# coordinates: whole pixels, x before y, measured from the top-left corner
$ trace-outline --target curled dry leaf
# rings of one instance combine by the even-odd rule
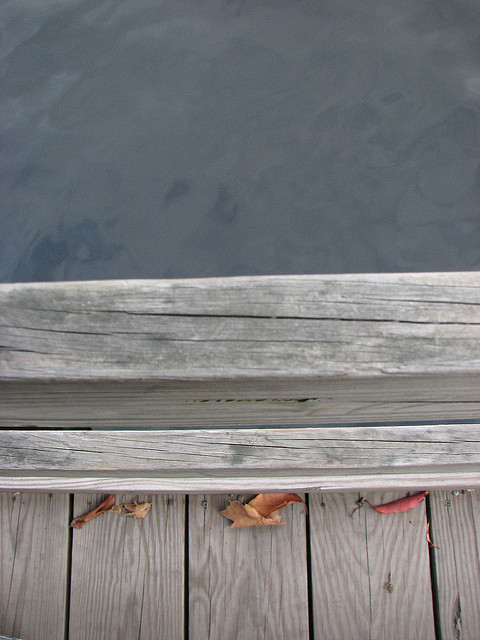
[[[85,523],[94,518],[112,509],[115,504],[115,496],[111,493],[107,498],[96,507],[90,511],[74,519],[70,525],[71,528],[81,529]]]
[[[235,528],[257,526],[266,526],[283,524],[277,510],[295,502],[304,502],[301,497],[295,494],[259,494],[247,504],[243,504],[237,501],[229,501],[228,507],[224,510],[220,512],[223,516],[233,521],[231,528]]]
[[[127,517],[131,517],[141,519],[145,518],[151,508],[152,502],[137,503],[135,500],[133,503],[125,503],[120,506],[115,506],[111,509],[114,514],[123,516]]]
[[[427,490],[413,495],[404,497],[381,505],[373,505],[368,500],[364,500],[367,504],[378,512],[383,514],[404,512],[413,509],[421,503],[429,493]]]
[[[433,543],[430,532],[430,523],[428,520],[427,525],[427,540],[431,548],[439,549],[440,547],[437,546]]]
[[[305,504],[302,498],[296,494],[290,493],[286,493],[284,494],[260,494],[250,501],[248,504],[259,512],[263,517],[267,517],[272,513],[286,506],[295,502],[301,502]]]
[[[237,501],[229,501],[229,505],[225,510],[221,511],[221,515],[233,521],[231,528],[276,525],[283,524],[280,517],[277,512],[270,515],[270,517],[263,517],[252,507],[248,504],[243,504]]]

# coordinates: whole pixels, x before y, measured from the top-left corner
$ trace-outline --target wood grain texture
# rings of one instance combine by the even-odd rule
[[[70,640],[111,640],[121,638],[137,638],[141,640],[157,640],[161,637],[177,640],[184,640],[184,616],[183,598],[184,580],[184,498],[177,496],[154,496],[151,510],[143,521],[107,513],[89,522],[80,530],[74,530],[70,616]],[[80,515],[99,503],[103,497],[96,495],[75,495],[74,516]],[[116,495],[117,504],[135,499],[140,502],[146,500],[149,495]]]
[[[480,356],[480,275],[476,273],[449,273],[441,274],[394,274],[221,278],[178,281],[116,281],[69,283],[0,284],[0,426],[172,426],[266,424],[316,424],[398,420],[473,419],[479,410]]]
[[[480,424],[467,424],[368,427],[323,427],[244,429],[217,429],[113,431],[31,431],[9,430],[0,431],[0,470],[90,471],[94,473],[105,471],[168,473],[181,473],[198,471],[241,472],[286,469],[296,471],[345,469],[358,471],[376,469],[408,469],[450,468],[462,463],[467,471],[469,466],[480,471]]]
[[[313,380],[305,378],[244,380],[192,381],[171,382],[145,381],[112,382],[104,381],[76,382],[0,381],[0,426],[8,427],[113,428],[164,427],[288,425],[317,425],[465,420],[476,419],[480,413],[479,382],[473,373],[423,376],[386,376],[367,378],[332,377]]]
[[[50,640],[64,637],[67,585],[69,495],[0,493],[0,520],[1,542],[0,575],[0,634],[21,638],[25,640]]]
[[[18,488],[49,489],[67,487],[85,491],[94,489],[114,492],[129,484],[134,490],[167,491],[269,490],[282,489],[375,488],[393,486],[412,488],[460,486],[480,485],[480,426],[476,424],[379,427],[291,428],[136,431],[31,431],[9,430],[0,431],[0,487],[11,488],[16,476]],[[44,484],[48,475],[52,480]]]
[[[439,547],[434,552],[440,618],[439,623],[442,640],[478,640],[480,632],[480,492],[465,492],[454,495],[451,491],[434,493],[431,497],[431,526],[435,544]]]
[[[371,490],[402,489],[416,491],[428,489],[443,489],[480,487],[480,476],[478,472],[465,473],[454,471],[447,473],[417,473],[408,475],[404,473],[380,474],[354,474],[348,473],[336,475],[328,474],[314,476],[310,475],[294,475],[280,471],[274,474],[261,473],[253,476],[239,476],[231,475],[222,477],[205,474],[200,477],[168,477],[145,476],[133,477],[129,475],[76,477],[71,475],[56,476],[41,476],[7,475],[0,477],[1,490],[25,491],[92,492],[111,493],[133,491],[156,493],[188,493],[263,492],[317,491],[334,492],[361,490]]]
[[[228,526],[232,523],[218,513],[228,504],[229,495],[191,496],[189,510],[189,574],[190,596],[189,617],[190,637],[212,640],[308,640],[308,613],[305,514],[303,505],[297,504],[280,510],[286,525],[232,530]],[[244,496],[230,496],[231,500]]]
[[[403,514],[381,515],[366,506],[354,511],[358,494],[318,495],[310,496],[310,516],[314,634],[315,640],[404,640],[409,637],[433,640],[435,636],[431,592],[425,510],[424,505]],[[398,492],[366,494],[367,498],[375,504],[401,497]]]

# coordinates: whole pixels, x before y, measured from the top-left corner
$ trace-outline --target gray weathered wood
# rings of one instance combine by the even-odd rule
[[[374,427],[227,429],[140,431],[38,431],[0,430],[0,488],[61,489],[72,487],[75,491],[96,490],[117,491],[128,486],[136,490],[161,491],[275,490],[372,488],[396,486],[410,488],[480,486],[480,424],[458,424],[457,425]]]
[[[426,530],[425,506],[419,506],[415,510],[400,514],[382,515],[365,506],[354,512],[358,494],[320,495],[310,497],[310,512],[313,610],[314,618],[314,636],[316,640],[403,640],[410,638],[435,639]],[[365,496],[374,504],[388,501],[402,496],[397,493],[369,494]]]
[[[134,477],[123,474],[112,476],[103,475],[96,477],[91,474],[82,478],[75,475],[50,476],[40,475],[36,476],[10,475],[1,477],[1,486],[3,490],[44,491],[104,492],[109,493],[133,491],[156,493],[214,493],[230,491],[244,492],[311,491],[339,492],[356,490],[399,489],[411,490],[438,489],[480,487],[479,472],[466,473],[455,471],[439,474],[438,472],[407,474],[402,473],[380,474],[327,474],[315,476],[309,475],[293,475],[279,471],[275,474],[261,474],[246,476],[216,476],[206,473],[201,476],[164,477],[146,476]]]
[[[232,523],[218,514],[228,503],[228,496],[191,496],[189,510],[189,576],[190,598],[189,615],[190,637],[214,640],[308,640],[308,614],[305,513],[302,505],[298,504],[285,508],[280,512],[286,525],[232,530],[228,526]],[[239,496],[230,496],[233,500]]]
[[[184,578],[184,498],[177,496],[154,496],[151,510],[143,521],[107,513],[91,521],[80,530],[74,530],[69,640],[111,640],[121,638],[137,638],[141,640],[157,640],[161,637],[177,640],[184,640],[184,614],[183,600]],[[103,497],[96,495],[76,496],[74,516],[80,515],[100,502]],[[146,500],[148,495],[117,495],[117,503]]]
[[[212,471],[288,470],[323,469],[333,470],[340,469],[359,470],[405,468],[427,469],[456,466],[460,463],[480,470],[480,423],[463,424],[366,427],[320,427],[245,429],[224,429],[80,431],[35,431],[7,430],[0,431],[0,469],[68,471],[90,471],[97,473],[103,470],[132,472],[143,471],[159,472]]]
[[[434,541],[438,547],[434,552],[439,610],[439,623],[442,640],[478,640],[480,633],[480,494],[467,492],[456,495],[451,492],[438,492],[431,495],[431,524]]]
[[[479,382],[470,375],[431,376],[428,383],[423,376],[368,378],[331,377],[320,380],[298,379],[225,380],[214,382],[104,382],[0,382],[0,427],[54,427],[71,428],[86,427],[115,428],[208,426],[345,424],[458,420],[474,419],[480,412],[478,396]]]
[[[202,279],[179,281],[117,281],[69,283],[0,284],[0,426],[162,426],[359,423],[368,421],[453,420],[474,419],[480,408],[480,275],[476,273],[448,273],[440,274],[389,274]]]
[[[67,587],[69,495],[0,493],[0,520],[1,542],[0,571],[0,633],[26,640],[50,640],[64,637]]]

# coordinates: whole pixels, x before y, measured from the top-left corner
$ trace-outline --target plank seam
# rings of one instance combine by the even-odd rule
[[[68,530],[67,555],[66,580],[65,615],[64,640],[69,640],[70,626],[70,615],[71,593],[72,569],[73,547],[73,529],[69,525]],[[73,521],[74,515],[74,494],[69,494],[69,500],[68,523],[69,524]]]
[[[305,494],[306,513],[305,517],[306,523],[306,559],[307,581],[307,600],[308,624],[309,640],[315,640],[314,617],[313,592],[312,560],[311,541],[310,516],[310,497],[309,493]]]
[[[189,582],[189,545],[190,541],[189,536],[189,495],[185,493],[184,502],[184,640],[189,640],[189,607],[190,603]]]
[[[432,597],[433,615],[435,636],[436,640],[442,640],[441,625],[440,607],[438,587],[438,577],[436,563],[436,551],[434,547],[429,544],[429,554],[430,578]],[[432,519],[431,497],[427,494],[425,503],[427,523],[430,523],[430,534],[434,541],[435,528],[435,524]]]

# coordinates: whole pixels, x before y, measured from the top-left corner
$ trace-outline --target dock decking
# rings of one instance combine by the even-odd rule
[[[221,278],[203,280],[1,284],[0,289],[0,406],[1,574],[0,633],[28,640],[322,640],[480,640],[480,497],[480,459],[480,273],[447,273]],[[308,493],[309,516],[298,503],[283,510],[285,526],[232,530],[219,513],[232,492],[294,491]],[[68,522],[102,500],[104,492],[117,494],[117,502],[152,499],[153,507],[143,522],[106,513],[76,532]],[[426,488],[433,491],[422,505],[404,514],[381,515],[366,505],[354,512],[359,492],[375,504]],[[428,547],[427,521],[437,548]]]
[[[322,640],[407,639],[478,640],[480,633],[480,492],[441,491],[432,493],[418,508],[401,514],[382,515],[365,506],[353,513],[359,494],[309,493],[309,517],[299,503],[282,510],[285,526],[230,530],[228,521],[218,514],[232,495],[117,495],[117,501],[153,499],[152,510],[143,521],[107,513],[86,524],[82,530],[68,529],[69,521],[100,502],[102,494],[1,493],[2,570],[1,575],[0,633],[28,640],[198,639],[237,640]],[[391,500],[402,492],[364,493],[373,503]],[[430,549],[427,540],[427,515],[437,549]]]

